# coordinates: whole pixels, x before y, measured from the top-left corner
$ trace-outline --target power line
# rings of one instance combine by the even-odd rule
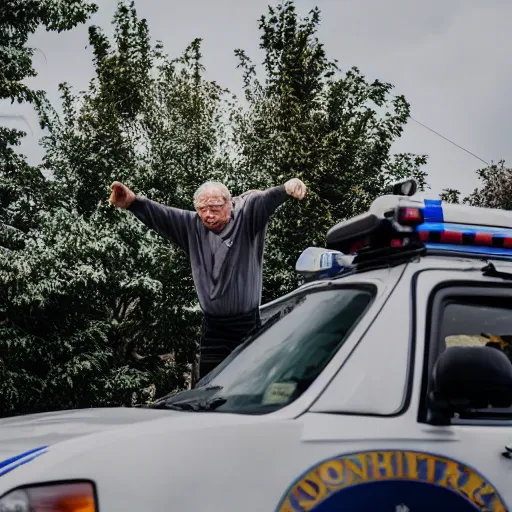
[[[1,114],[0,112],[0,119],[19,120],[23,120],[29,129],[32,136],[34,135],[32,128],[32,127],[24,115],[10,114]]]
[[[461,146],[444,136],[429,127],[422,123],[418,121],[411,116],[410,118],[418,124],[450,143],[455,146],[476,158],[488,166],[490,165],[490,164],[475,154]]]

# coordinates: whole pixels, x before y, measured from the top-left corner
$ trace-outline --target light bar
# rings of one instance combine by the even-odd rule
[[[425,223],[417,228],[420,239],[427,249],[462,252],[476,255],[489,256],[512,256],[512,212],[504,210],[483,208],[470,206],[443,203],[439,200],[424,200]]]
[[[469,253],[485,255],[493,255],[512,256],[512,229],[500,228],[496,228],[485,226],[469,226],[465,224],[441,223],[425,223],[417,228],[420,239],[427,248],[436,249],[463,251]]]
[[[327,232],[327,248],[335,249],[347,254],[354,254],[364,249],[389,247],[389,239],[399,237],[400,243],[394,247],[402,246],[406,243],[416,241],[415,228],[424,223],[424,210],[416,205],[401,205],[385,211],[384,215],[369,212],[340,223]]]
[[[360,254],[363,249],[374,250],[379,249],[424,247],[431,249],[469,253],[477,255],[489,255],[512,256],[512,212],[508,211],[444,203],[440,200],[400,196],[386,195],[378,198],[373,202],[368,212],[335,225],[327,234],[327,247],[341,251],[347,254]]]
[[[368,211],[378,217],[384,218],[395,208],[399,206],[404,207],[413,207],[422,208],[424,213],[425,222],[440,222],[502,228],[512,228],[512,212],[510,211],[447,203],[435,199],[405,198],[398,196],[381,196],[374,201]]]

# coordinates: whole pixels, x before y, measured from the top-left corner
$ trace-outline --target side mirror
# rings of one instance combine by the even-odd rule
[[[486,346],[452,347],[446,349],[435,363],[431,377],[431,384],[428,402],[430,413],[429,423],[447,425],[455,413],[463,413],[472,409],[499,408],[506,408],[512,406],[512,364],[504,352],[498,349]]]
[[[297,273],[307,280],[315,279],[319,279],[323,277],[330,277],[335,275],[351,264],[353,257],[345,255],[338,251],[313,247],[310,247],[303,251],[297,260],[295,268]]]

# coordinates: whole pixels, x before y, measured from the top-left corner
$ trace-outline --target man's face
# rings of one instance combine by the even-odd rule
[[[222,231],[229,221],[231,214],[231,203],[225,200],[218,191],[213,190],[202,194],[198,199],[196,206],[196,210],[204,225],[213,231],[219,232]]]

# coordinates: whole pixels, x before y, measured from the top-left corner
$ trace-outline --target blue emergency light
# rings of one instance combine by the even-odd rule
[[[327,247],[348,254],[356,254],[389,248],[404,249],[421,247],[430,251],[485,256],[512,257],[512,212],[503,210],[483,208],[466,205],[444,203],[440,200],[389,194],[377,198],[372,204],[368,212],[335,225],[327,234]]]

